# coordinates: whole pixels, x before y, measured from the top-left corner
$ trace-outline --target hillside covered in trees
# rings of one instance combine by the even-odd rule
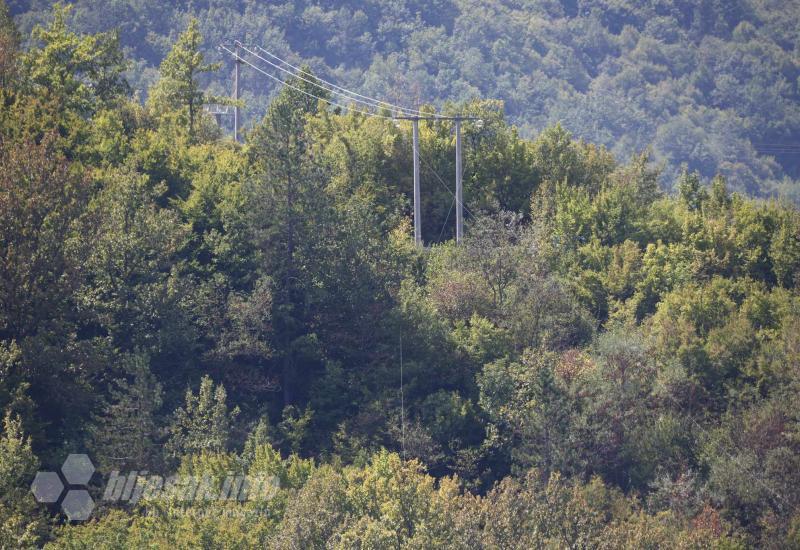
[[[560,121],[576,138],[607,147],[622,162],[651,146],[654,161],[663,164],[661,184],[671,189],[684,164],[707,180],[722,173],[732,189],[765,196],[777,194],[799,199],[796,182],[800,177],[800,60],[800,5],[782,0],[344,0],[232,0],[161,2],[78,0],[70,18],[71,27],[90,34],[119,28],[122,48],[133,62],[127,78],[143,97],[158,77],[158,66],[191,16],[198,18],[209,60],[222,61],[215,47],[225,39],[237,38],[259,45],[297,64],[306,61],[319,75],[366,94],[406,105],[491,98],[502,100],[509,118],[528,139]],[[274,82],[252,71],[243,75],[250,126],[260,121],[277,88]],[[49,18],[50,0],[11,0],[10,6],[24,35]],[[219,95],[231,94],[231,61],[227,58],[224,70],[205,79]]]
[[[659,79],[645,58],[662,46],[677,44],[663,63],[740,48],[767,56],[753,64],[746,92],[716,68],[694,89],[695,66],[660,97],[676,103],[676,121],[647,121],[657,133],[702,111],[708,135],[680,134],[679,144],[690,149],[774,139],[794,133],[793,8],[719,1],[656,18],[623,2],[469,4],[440,2],[428,20],[413,16],[421,7],[383,4],[345,7],[329,26],[330,7],[267,6],[271,23],[262,25],[254,3],[243,17],[226,19],[226,2],[191,9],[120,2],[74,8],[33,9],[15,19],[0,1],[0,528],[0,548],[102,548],[798,548],[800,539],[800,212],[794,204],[735,192],[722,161],[675,173],[657,162],[664,149],[640,153],[635,131],[609,148],[574,138],[564,107],[606,81],[609,95],[627,78]],[[526,73],[540,87],[550,69],[573,59],[575,73],[553,73],[551,100],[537,92],[502,105],[454,73],[449,93],[430,71],[421,94],[435,101],[452,96],[466,100],[442,107],[483,120],[464,123],[466,239],[454,244],[450,176],[454,172],[452,123],[422,123],[424,248],[415,246],[411,229],[411,124],[334,110],[302,93],[319,90],[309,78],[271,92],[263,113],[252,111],[246,141],[237,144],[201,109],[226,77],[203,46],[220,38],[203,27],[222,21],[272,30],[268,38],[309,57],[332,51],[314,66],[377,91],[409,89],[382,81],[423,69],[416,49],[497,27],[492,85],[527,94],[509,75]],[[206,478],[214,491],[229,491],[231,476],[266,476],[275,482],[268,499],[184,499],[143,489],[131,500],[109,498],[108,482],[121,472]],[[70,453],[87,453],[98,470],[80,483],[96,503],[89,519],[70,521],[62,500],[47,501],[31,486],[38,472],[57,472]],[[621,64],[616,85],[610,67],[554,48],[561,38],[516,49],[503,41],[528,39],[591,23]],[[782,169],[757,156],[735,155],[753,181],[737,189],[769,190]],[[84,33],[104,17],[125,19],[124,32]],[[468,25],[468,14],[492,8],[510,15]],[[619,99],[633,111],[659,95],[653,83],[639,102]],[[712,130],[716,120],[731,120],[745,133]],[[580,83],[581,66],[607,67]],[[724,81],[729,104],[712,107]],[[614,131],[598,113],[597,132]],[[760,25],[741,23],[744,13],[759,17]],[[563,25],[535,26],[549,17]],[[49,21],[27,33],[36,18]]]

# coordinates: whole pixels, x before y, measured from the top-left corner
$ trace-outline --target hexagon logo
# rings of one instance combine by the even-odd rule
[[[68,484],[73,485],[87,485],[89,482],[95,470],[94,465],[86,454],[70,454],[67,458],[62,466],[61,470]]]
[[[61,502],[61,509],[70,521],[83,521],[89,518],[94,507],[94,502],[88,491],[84,488],[67,488],[66,494]],[[86,454],[70,454],[63,463],[61,471],[68,487],[88,485],[96,469]],[[65,486],[57,472],[37,472],[30,489],[39,503],[53,504],[58,502],[64,492]]]
[[[31,485],[31,489],[37,501],[41,503],[55,503],[62,494],[64,487],[57,473],[53,472],[37,472]]]
[[[87,490],[69,490],[61,505],[62,510],[70,521],[84,521],[89,518],[94,507],[94,502]]]

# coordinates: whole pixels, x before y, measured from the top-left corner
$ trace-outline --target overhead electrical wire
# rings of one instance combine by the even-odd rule
[[[430,163],[421,155],[418,155],[421,161],[436,178],[439,182],[456,201],[456,196],[452,190],[448,187],[444,180]],[[469,215],[475,219],[478,217],[462,202],[462,207]]]
[[[751,145],[757,153],[767,155],[781,155],[800,154],[800,143],[785,143],[765,142],[763,143],[755,143]]]
[[[277,77],[248,61],[223,45],[219,47],[226,51],[242,62],[246,64],[259,72],[273,80],[307,96],[327,103],[332,106],[358,113],[368,116],[380,118],[388,120],[395,120],[395,117],[387,116],[372,112],[360,110],[353,107],[344,105],[316,95],[308,92]]]
[[[318,96],[291,84],[250,62],[224,45],[220,45],[221,49],[229,53],[235,58],[275,81],[307,96],[324,102],[332,106],[367,116],[396,121],[394,116],[387,116],[372,112],[358,109]],[[375,108],[379,106],[364,102],[326,88],[317,83],[308,80],[263,58],[237,41],[237,45],[245,51],[274,67],[316,87],[335,94],[340,97]],[[435,177],[445,190],[456,200],[456,196],[431,164],[419,154],[421,161]],[[461,207],[474,219],[479,219],[463,202]],[[383,102],[379,100],[373,100],[380,103],[389,105],[397,109],[409,110],[408,109]],[[447,118],[437,116],[415,111],[427,117],[440,118]],[[345,89],[320,79],[319,80],[329,85],[344,90]],[[283,62],[289,66],[306,74],[308,73],[296,68],[287,62]],[[256,46],[267,54],[265,49]],[[360,96],[354,92],[348,92]],[[372,100],[366,96],[361,96]],[[447,216],[449,219],[450,211]]]
[[[792,142],[781,143],[775,142],[759,142],[752,145],[756,147],[763,146],[770,146],[789,147],[800,148],[800,143],[796,142],[792,143]]]
[[[371,108],[385,109],[396,112],[404,116],[409,114],[405,112],[405,108],[376,100],[370,102],[358,99],[352,96],[361,95],[322,80],[317,77],[299,69],[300,74],[280,66],[263,57],[240,43],[237,43],[238,47],[251,55],[268,64],[272,67],[326,92],[365,106]],[[324,87],[320,82],[324,82],[329,85],[342,90],[347,93],[345,93]],[[304,73],[312,79],[302,76]],[[279,58],[281,62],[288,64]],[[258,48],[264,51],[263,48]],[[289,65],[293,68],[295,66]],[[274,57],[278,57],[271,54]]]
[[[404,381],[403,377],[404,373],[403,358],[403,350],[402,325],[399,332],[400,350],[400,385],[401,413],[401,442],[403,459],[405,460],[406,456],[405,441],[405,418],[404,395]]]
[[[773,155],[795,155],[800,154],[800,150],[790,150],[786,149],[782,150],[771,150],[755,149],[758,154],[770,156]]]
[[[365,102],[327,88],[320,84],[314,80],[306,78],[292,71],[275,64],[259,55],[246,47],[240,44],[239,47],[250,54],[273,67],[298,79],[324,91],[338,96],[353,102],[361,104],[371,108],[385,108],[374,104]],[[314,79],[313,75],[309,75]]]
[[[299,78],[333,93],[340,95],[353,96],[349,98],[360,103],[367,104],[379,108],[388,108],[389,110],[396,111],[406,116],[418,116],[440,118],[439,115],[427,113],[416,109],[401,106],[355,92],[343,87],[337,85],[322,78],[312,74],[290,63],[260,46],[254,46],[259,50],[280,63],[289,67],[297,73],[292,73],[286,69],[280,68]],[[317,83],[308,81],[299,76],[303,74],[307,75],[324,84],[334,89],[329,90]],[[249,50],[239,42],[238,45],[250,53],[270,64],[276,66],[257,54]],[[338,89],[341,93],[334,91]]]
[[[438,242],[441,242],[445,230],[451,213],[456,201],[455,198],[450,202],[450,206],[449,208],[445,219],[442,225],[442,227],[438,238]]]

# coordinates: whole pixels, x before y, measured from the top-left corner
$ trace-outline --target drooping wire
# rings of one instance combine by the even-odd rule
[[[423,164],[432,172],[439,182],[455,200],[456,196],[454,192],[447,186],[443,179],[433,167],[432,165],[428,163],[421,154],[419,157]],[[476,215],[462,202],[462,207],[471,217],[476,218]]]
[[[448,222],[449,221],[449,217],[452,211],[454,204],[455,206],[456,199],[454,198],[451,202],[445,220],[444,220],[440,234],[438,238],[438,242],[441,242],[442,238]]]
[[[292,73],[286,69],[278,67],[282,70],[304,80],[300,75],[303,74],[311,77],[334,89],[330,91],[319,84],[315,85],[340,96],[344,96],[356,102],[380,108],[387,108],[405,115],[439,118],[439,115],[427,113],[419,110],[401,106],[358,93],[337,85],[322,78],[312,74],[288,62],[260,46],[254,46],[260,51],[282,64],[290,68],[297,73]],[[239,44],[244,49],[255,56],[272,65],[277,66]]]
[[[404,373],[403,356],[403,350],[402,327],[401,327],[399,332],[400,344],[400,388],[401,410],[401,449],[404,462],[406,458],[405,439],[405,427],[404,404],[404,382],[403,377]]]
[[[281,84],[309,97],[322,101],[332,106],[367,116],[375,117],[387,120],[397,120],[393,117],[387,116],[372,112],[365,111],[341,104],[308,92],[277,77],[248,61],[222,44],[220,48],[230,54],[236,59],[246,64],[256,70],[260,73]],[[433,173],[437,180],[452,197],[456,201],[456,196],[450,189],[432,165],[420,154],[419,157],[423,164]],[[474,219],[478,219],[474,213],[462,202],[462,208]],[[452,208],[452,203],[447,217],[449,220],[449,215]],[[300,79],[311,84],[315,84],[304,79]],[[246,51],[250,52],[250,50],[240,45]],[[254,55],[260,59],[264,59],[256,54]]]
[[[368,116],[389,120],[395,120],[393,117],[367,111],[360,110],[353,107],[344,105],[316,95],[306,91],[283,80],[275,76],[255,65],[229,49],[223,45],[219,47],[228,52],[238,60],[248,65],[262,74],[279,83],[307,96],[329,104],[329,105],[353,112],[362,114]]]
[[[321,80],[319,78],[304,71],[299,74],[290,70],[280,66],[259,55],[253,51],[242,45],[238,45],[242,50],[255,57],[274,68],[315,87],[325,92],[335,95],[352,102],[364,105],[369,108],[386,108],[374,103],[363,101],[332,89],[330,89],[320,84]],[[310,78],[303,77],[303,74],[307,74]],[[393,110],[398,111],[395,107]]]

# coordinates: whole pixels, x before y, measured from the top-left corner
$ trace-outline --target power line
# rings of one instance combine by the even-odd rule
[[[317,81],[319,79],[313,75],[310,75],[312,79],[306,78],[274,63],[266,59],[249,49],[243,46],[240,46],[244,51],[250,54],[273,67],[298,79],[324,91],[354,102],[364,105],[370,108],[380,108],[380,106],[375,104],[366,102],[349,96],[335,90],[328,89]]]
[[[454,192],[450,190],[450,189],[444,181],[443,179],[433,167],[431,164],[429,164],[420,154],[420,158],[423,163],[435,176],[439,182],[455,200],[456,196]],[[466,210],[469,215],[476,219],[476,216],[466,205],[462,203],[462,207]]]
[[[757,150],[756,152],[763,155],[795,155],[800,154],[800,150]]]
[[[376,117],[388,120],[394,120],[394,118],[367,111],[363,111],[350,106],[346,106],[341,104],[308,92],[281,79],[271,74],[241,57],[223,45],[219,47],[226,51],[236,59],[248,65],[262,74],[273,80],[307,96],[327,103],[332,106],[369,116]]]
[[[482,121],[476,117],[431,115],[418,111],[410,110],[421,114],[423,116],[410,116],[401,112],[401,116],[388,116],[347,106],[304,90],[274,75],[243,58],[239,53],[241,49],[280,71],[287,73],[315,87],[353,102],[363,104],[376,109],[378,105],[359,100],[336,91],[325,88],[316,81],[307,79],[273,63],[254,52],[236,40],[236,53],[222,43],[219,48],[233,56],[237,64],[237,77],[239,63],[245,63],[267,77],[306,96],[339,108],[367,116],[396,121],[401,120],[412,120],[414,148],[414,224],[415,244],[422,245],[419,182],[419,161],[418,126],[420,120],[441,121],[450,120],[455,122],[456,134],[456,193],[454,194],[444,182],[436,170],[426,163],[437,179],[454,198],[457,209],[456,216],[456,242],[460,243],[463,237],[463,211],[466,210],[471,216],[476,217],[463,203],[462,192],[462,179],[460,123],[467,120],[477,120],[480,125]],[[397,110],[406,109],[387,102],[382,102],[329,83],[332,86],[351,94],[393,107]],[[284,61],[260,47],[258,48],[282,62]],[[296,69],[292,64],[284,63]],[[449,210],[445,224],[449,219]],[[299,69],[302,74],[309,74]]]
[[[354,96],[350,98],[361,103],[369,104],[375,107],[388,107],[393,110],[409,115],[430,116],[440,118],[437,115],[428,113],[415,109],[404,107],[358,93],[337,85],[322,78],[312,74],[286,61],[274,54],[259,46],[254,46],[258,49],[270,57],[289,67],[298,73],[307,75],[333,88],[344,92],[337,95]],[[271,64],[271,63],[257,54],[250,52],[257,57]],[[362,98],[365,102],[353,98]],[[336,93],[334,90],[327,90]],[[322,87],[320,84],[315,85]],[[303,78],[296,74],[294,75]],[[285,71],[287,69],[280,69]]]
[[[456,201],[454,200],[450,202],[450,206],[448,210],[447,214],[442,226],[438,239],[439,242],[441,242],[442,237],[446,228],[447,222],[449,221],[449,217],[453,207]]]
[[[773,142],[758,142],[753,144],[755,147],[764,146],[798,147],[800,147],[800,142],[787,142],[783,143]]]
[[[406,460],[405,441],[405,426],[404,403],[404,383],[403,376],[404,372],[403,365],[403,349],[402,328],[401,324],[399,337],[400,341],[400,388],[401,410],[401,444],[403,459]]]

